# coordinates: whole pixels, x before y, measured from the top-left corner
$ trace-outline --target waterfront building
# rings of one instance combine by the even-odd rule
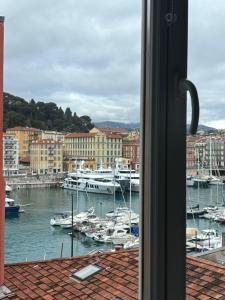
[[[220,136],[215,136],[215,137],[208,139],[205,143],[205,160],[208,166],[212,165],[211,166],[215,171],[219,169],[224,169],[225,167],[225,138]]]
[[[75,161],[85,161],[90,160],[95,162],[95,166],[100,166],[102,163],[105,167],[114,166],[116,158],[122,158],[122,136],[111,131],[107,130],[103,130],[95,128],[88,133],[72,133],[65,136],[65,149],[64,151],[65,155],[65,159],[71,159]]]
[[[41,174],[52,174],[59,173],[63,172],[63,144],[64,143],[46,139],[41,139],[43,140],[35,140],[31,142],[30,149],[31,165],[30,163],[32,173]]]
[[[199,139],[199,137],[197,136],[188,135],[186,138],[186,165],[187,169],[190,169],[197,168],[198,160],[198,155],[196,149],[196,143]],[[199,158],[200,156],[200,152],[202,153],[200,150],[199,152]]]
[[[64,133],[60,132],[47,130],[43,130],[41,134],[41,139],[46,139],[56,141],[64,142]]]
[[[130,160],[132,169],[136,169],[135,170],[139,169],[140,151],[140,140],[139,136],[136,136],[136,138],[125,138],[123,139],[122,152],[123,158],[126,158]],[[132,135],[131,137],[133,137]]]
[[[19,165],[19,144],[18,140],[14,135],[4,134],[3,135],[3,175],[5,176],[9,176],[14,175],[18,173]]]
[[[40,139],[42,133],[40,129],[33,128],[27,127],[18,126],[13,128],[9,128],[6,130],[7,134],[9,134],[13,135],[18,139],[19,143],[19,161],[23,161],[24,160],[27,162],[30,158],[30,145],[32,141]]]
[[[96,169],[97,166],[96,165],[95,159],[85,159],[81,160],[77,159],[78,160],[70,159],[64,159],[63,164],[63,170],[70,173],[77,169],[79,169],[81,166],[85,168],[92,169],[90,170]]]

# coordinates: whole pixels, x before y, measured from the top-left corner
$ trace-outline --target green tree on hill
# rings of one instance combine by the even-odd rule
[[[78,117],[76,113],[72,113],[71,109],[68,106],[65,111],[65,112],[53,102],[42,102],[40,101],[36,102],[33,98],[29,102],[22,98],[12,95],[8,93],[4,93],[4,116],[3,125],[4,131],[5,129],[17,126],[32,127],[38,128],[44,130],[52,130],[70,132],[77,132],[81,131],[86,132],[95,126],[93,125],[90,117],[86,116]]]

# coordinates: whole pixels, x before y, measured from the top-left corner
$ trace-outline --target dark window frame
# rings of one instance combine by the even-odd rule
[[[185,183],[186,161],[186,93],[180,95],[177,91],[177,82],[179,78],[186,79],[187,73],[187,34],[188,4],[187,0],[142,0],[142,50],[141,99],[141,132],[142,144],[141,157],[142,167],[141,172],[142,176],[141,189],[142,237],[140,254],[141,258],[140,283],[140,299],[161,300],[180,300],[185,299],[185,262],[186,254],[185,250],[186,204],[186,188]]]

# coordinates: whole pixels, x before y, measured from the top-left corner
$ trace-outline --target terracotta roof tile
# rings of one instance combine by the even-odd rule
[[[64,137],[67,138],[78,138],[82,137],[80,138],[85,137],[95,137],[96,133],[72,133],[68,134]]]
[[[130,132],[126,129],[122,128],[96,128],[102,132],[107,133],[127,134]]]
[[[41,132],[41,130],[36,128],[29,127],[15,126],[17,127],[9,128],[5,131],[7,132],[14,131],[28,131],[37,132]]]
[[[26,299],[43,299],[47,300],[56,299],[60,300],[67,299],[96,299],[98,300],[111,299],[115,296],[119,297],[124,300],[133,300],[138,299],[138,250],[123,250],[112,253],[105,253],[75,257],[71,259],[58,259],[15,264],[9,264],[5,266],[5,284],[15,295],[9,299],[17,300]],[[203,299],[201,300],[218,299],[225,299],[225,267],[202,259],[196,258],[188,257],[186,267],[187,271],[186,280],[186,300]],[[72,278],[72,273],[90,264],[95,263],[103,269],[98,273],[83,281]]]

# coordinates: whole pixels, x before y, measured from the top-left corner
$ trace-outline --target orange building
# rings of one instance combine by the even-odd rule
[[[12,128],[8,128],[6,131],[8,134],[16,136],[19,142],[19,160],[29,160],[30,158],[30,145],[32,141],[36,140],[41,139],[42,131],[39,129],[26,127],[19,126]]]

